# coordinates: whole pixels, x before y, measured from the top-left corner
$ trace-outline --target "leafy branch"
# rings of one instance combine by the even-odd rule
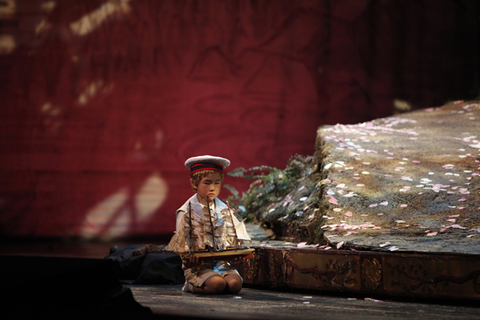
[[[233,194],[226,199],[237,208],[238,213],[249,220],[253,220],[257,211],[261,208],[288,194],[295,186],[298,179],[310,174],[313,157],[309,156],[305,157],[296,155],[289,160],[287,165],[284,170],[268,166],[258,166],[247,169],[241,168],[234,169],[228,173],[232,177],[242,177],[248,180],[255,180],[250,185],[248,190],[241,195],[233,186],[227,185],[223,186]]]

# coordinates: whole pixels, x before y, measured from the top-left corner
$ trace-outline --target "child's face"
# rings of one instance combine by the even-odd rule
[[[210,173],[206,176],[201,179],[201,180],[196,187],[192,182],[192,186],[197,188],[197,193],[200,201],[204,200],[208,197],[209,201],[211,201],[219,195],[221,187],[222,179],[221,174],[217,172],[214,173]]]

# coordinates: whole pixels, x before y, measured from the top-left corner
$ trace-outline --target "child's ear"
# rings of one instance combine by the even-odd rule
[[[189,181],[191,182],[191,185],[193,190],[197,190],[197,185],[195,185],[193,181]]]

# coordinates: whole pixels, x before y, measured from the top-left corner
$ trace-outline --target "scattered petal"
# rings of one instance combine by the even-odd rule
[[[299,248],[303,248],[307,247],[306,242],[300,242],[302,243],[298,243],[297,246]]]
[[[329,203],[336,205],[338,204],[338,200],[332,196],[330,196]]]

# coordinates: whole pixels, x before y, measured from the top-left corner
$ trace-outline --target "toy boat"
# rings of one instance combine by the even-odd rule
[[[218,261],[227,260],[233,260],[237,258],[250,258],[255,249],[249,248],[240,248],[236,249],[232,249],[222,250],[212,252],[208,251],[200,251],[189,253],[186,252],[181,254],[184,260],[188,260],[191,254],[196,255],[199,259],[203,261],[210,260],[220,260]]]

